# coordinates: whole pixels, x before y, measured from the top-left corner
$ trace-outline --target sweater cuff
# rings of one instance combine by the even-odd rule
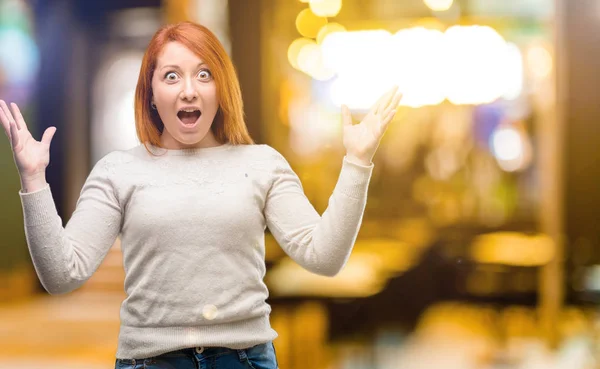
[[[24,193],[19,189],[19,195],[21,199],[24,217],[24,223],[26,227],[41,225],[53,221],[58,215],[49,184],[48,184],[43,188],[33,192]]]
[[[348,196],[354,198],[362,198],[366,197],[370,180],[374,166],[373,162],[368,166],[361,165],[350,161],[344,155],[343,163],[339,179],[337,184],[336,189]]]

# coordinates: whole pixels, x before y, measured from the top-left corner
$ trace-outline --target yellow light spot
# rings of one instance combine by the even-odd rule
[[[543,79],[549,76],[553,68],[553,64],[552,57],[547,49],[542,46],[537,45],[530,48],[527,52],[527,61],[528,67],[530,71],[535,77],[539,79]]]
[[[316,70],[312,71],[313,72],[309,74],[316,80],[325,81],[329,80],[335,76],[335,72],[323,66],[323,64],[322,63],[317,66]]]
[[[301,69],[298,63],[298,60],[301,49],[306,45],[315,43],[314,40],[306,38],[298,38],[291,43],[288,49],[288,54],[287,52],[288,59],[291,65],[296,69],[301,70]]]
[[[422,17],[424,18],[419,18],[415,20],[413,26],[411,27],[422,27],[426,29],[428,29],[437,30],[442,32],[446,30],[447,27],[446,24],[441,21],[437,18],[433,17]]]
[[[317,35],[321,27],[327,23],[327,19],[323,17],[320,17],[314,14],[311,10],[307,8],[301,11],[298,15],[296,19],[296,27],[298,31],[302,36],[310,38],[315,38]]]
[[[436,11],[444,11],[449,10],[453,3],[453,0],[424,0],[425,5],[427,5],[431,10]]]
[[[301,49],[298,56],[298,63],[300,70],[311,76],[314,79],[323,81],[331,79],[335,75],[334,71],[327,68],[323,65],[322,51],[320,46],[313,42],[309,44],[304,45]]]
[[[342,0],[310,0],[309,6],[313,13],[319,16],[326,17],[334,17],[338,14],[341,9],[342,5]]]
[[[315,43],[310,43],[303,46],[300,51],[298,57],[298,64],[301,70],[311,75],[315,70],[316,71],[321,61],[321,51],[319,46]]]
[[[322,27],[321,28],[318,33],[316,38],[318,45],[319,43],[320,45],[327,35],[337,32],[345,32],[346,28],[342,25],[338,23],[328,23]]]

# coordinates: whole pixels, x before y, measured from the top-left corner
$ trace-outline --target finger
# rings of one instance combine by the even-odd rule
[[[24,128],[28,130],[27,126],[18,106],[14,103],[11,103],[11,107],[13,112],[13,117],[14,117],[20,130]]]
[[[389,107],[395,110],[398,106],[403,96],[404,95],[400,92],[397,92],[395,95],[393,100]]]
[[[385,112],[391,104],[390,104],[397,92],[398,88],[398,86],[394,86],[388,93],[385,98],[379,106],[379,108],[378,113],[384,116],[386,116],[382,113]]]
[[[4,112],[3,109],[0,108],[0,121],[7,137],[10,139],[10,123],[8,118]]]
[[[15,150],[19,143],[19,138],[18,129],[15,122],[11,122],[10,125],[10,132],[11,144],[13,151]]]
[[[397,110],[394,109],[387,113],[387,114],[383,120],[382,121],[382,127],[385,129],[387,126],[393,119],[397,111]]]
[[[49,145],[50,145],[51,142],[54,135],[56,131],[56,127],[50,127],[46,129],[42,137],[41,142],[46,144]]]
[[[3,112],[6,117],[8,122],[8,126],[10,127],[10,123],[15,121],[14,120],[14,119],[11,112],[6,103],[4,100],[0,100],[0,108]]]
[[[349,109],[346,105],[342,105],[342,117],[343,125],[346,126],[352,126],[352,118]]]
[[[382,96],[381,100],[377,106],[377,108],[375,112],[375,114],[381,114],[386,110],[395,94],[398,89],[398,85],[395,85],[392,89]]]
[[[385,117],[389,114],[390,111],[395,110],[396,110],[403,95],[404,94],[397,92],[390,104],[388,106],[384,111],[382,115]]]
[[[375,103],[372,106],[369,112],[371,114],[377,114],[379,107],[384,99],[386,98],[389,93],[389,91],[379,97]]]
[[[396,114],[396,110],[391,110],[393,111],[389,112],[387,116],[381,120],[379,127],[379,134],[381,138],[385,133],[390,123],[393,119],[395,114]]]

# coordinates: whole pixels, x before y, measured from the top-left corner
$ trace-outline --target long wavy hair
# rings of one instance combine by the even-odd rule
[[[149,152],[146,142],[161,148],[160,137],[164,129],[164,125],[157,111],[151,108],[152,90],[152,79],[156,66],[158,57],[167,43],[175,41],[181,43],[205,62],[210,69],[217,87],[217,97],[220,104],[210,129],[219,143],[244,144],[255,144],[248,132],[243,113],[243,104],[239,82],[233,63],[222,45],[214,34],[204,26],[190,22],[183,22],[175,24],[165,25],[158,30],[150,41],[143,58],[135,93],[135,122],[138,139],[144,144]]]

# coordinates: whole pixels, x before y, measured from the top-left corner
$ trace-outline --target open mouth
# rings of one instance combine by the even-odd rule
[[[193,126],[198,120],[201,115],[201,111],[197,109],[186,109],[184,110],[180,110],[177,114],[178,117],[183,124],[187,126]]]

